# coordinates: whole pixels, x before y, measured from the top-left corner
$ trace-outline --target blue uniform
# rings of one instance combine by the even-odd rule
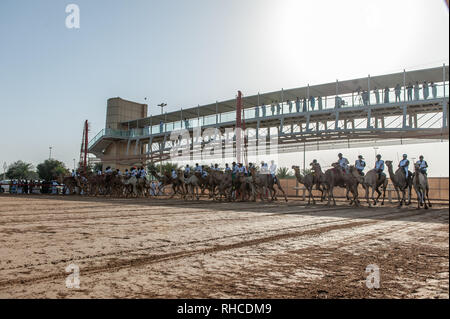
[[[404,169],[406,177],[408,177],[409,173],[408,172],[409,164],[409,160],[407,159],[402,159],[404,160],[400,161],[400,167]]]

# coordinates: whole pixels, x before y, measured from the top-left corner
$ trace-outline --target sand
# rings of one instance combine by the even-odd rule
[[[449,207],[435,207],[430,210],[418,210],[414,207],[352,208],[343,203],[333,209],[322,205],[307,207],[303,201],[268,203],[216,203],[205,200],[190,202],[174,199],[127,199],[0,195],[0,298],[449,298]],[[379,288],[368,289],[366,268],[370,264],[379,268]],[[79,268],[79,288],[68,288],[66,267],[72,264]]]

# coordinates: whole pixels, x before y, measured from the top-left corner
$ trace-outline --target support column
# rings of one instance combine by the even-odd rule
[[[335,113],[335,118],[336,116],[335,123],[335,130],[339,130],[340,129],[339,124],[339,110],[336,110]]]
[[[310,126],[310,114],[308,114],[307,116],[306,127],[305,129],[307,133],[308,132],[310,131],[309,124]]]
[[[134,153],[134,155],[138,155],[137,152],[139,143],[139,139],[136,139]]]
[[[129,155],[129,151],[131,142],[131,139],[128,139],[126,151],[126,155],[128,156]]]
[[[407,100],[405,94],[406,96],[406,89],[404,92],[403,115],[403,128],[407,128],[406,122],[407,120]],[[404,88],[406,88],[406,72],[404,69],[403,76],[403,80]],[[410,119],[410,128],[411,126],[411,117]]]
[[[367,128],[373,128],[371,124],[372,115],[371,112],[372,111],[371,107],[368,108],[367,117]]]

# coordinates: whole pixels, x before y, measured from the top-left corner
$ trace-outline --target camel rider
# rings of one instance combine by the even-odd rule
[[[172,169],[171,176],[173,180],[174,178],[174,180],[178,178],[177,174],[175,170],[176,169]]]
[[[220,171],[219,165],[217,164],[215,164],[213,170],[218,171]]]
[[[408,159],[407,158],[407,154],[403,154],[403,159],[400,161],[399,166],[401,169],[402,167],[405,173],[406,178],[408,178],[409,172],[409,165],[410,163]]]
[[[239,165],[239,172],[242,173],[247,176],[248,174],[248,172],[245,166],[241,163]]]
[[[358,158],[359,159],[355,161],[355,166],[358,171],[362,177],[363,175],[364,177],[364,172],[363,172],[366,166],[366,164],[362,155],[359,155]]]
[[[261,163],[261,173],[264,174],[268,174],[269,170],[268,164],[263,161]]]
[[[119,168],[118,170],[117,168],[116,173],[118,176],[122,176],[122,173]]]
[[[189,166],[189,164],[187,164],[184,171],[184,177],[187,178],[188,178],[189,174],[190,174],[190,170],[191,170]]]
[[[205,178],[209,175],[208,174],[207,170],[205,170],[203,165],[201,166],[202,172],[201,170],[202,174],[202,177]]]
[[[71,176],[74,178],[75,178],[77,174],[76,174],[75,170],[72,170]]]
[[[112,174],[112,170],[111,167],[108,166],[105,171],[105,174]]]
[[[427,171],[428,165],[426,161],[424,160],[424,156],[422,155],[419,158],[419,162],[418,160],[416,164],[419,165],[420,172],[426,176],[427,175]]]
[[[144,170],[144,166],[143,168],[142,166],[139,172],[141,178],[145,178],[147,175],[147,173],[145,169]]]
[[[275,181],[276,179],[277,166],[273,160],[272,159],[270,169],[270,173],[272,176]]]
[[[195,165],[195,172],[198,173],[196,172],[201,173],[202,173],[202,166],[201,168],[197,162]]]
[[[234,175],[239,172],[239,167],[236,162],[233,162],[232,165],[232,172]]]
[[[125,169],[125,173],[124,174],[126,178],[129,178],[130,176],[129,170],[127,169]]]
[[[98,170],[97,173],[98,176],[101,176],[102,174],[102,170]]]
[[[228,163],[226,163],[225,166],[225,172],[230,172],[231,170],[231,168],[230,168]]]
[[[346,158],[344,158],[342,153],[339,153],[338,156],[339,160],[338,161],[339,166],[341,167],[343,171],[347,173],[348,172],[348,168],[349,162]]]
[[[131,170],[131,176],[133,176],[137,177],[138,173],[135,167],[132,167]]]
[[[381,179],[382,177],[382,176],[385,166],[383,159],[382,161],[381,158],[382,157],[379,153],[376,157],[377,159],[375,163],[375,170],[378,175],[378,179]]]

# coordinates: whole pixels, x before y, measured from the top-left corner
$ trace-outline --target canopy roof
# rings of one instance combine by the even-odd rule
[[[233,111],[236,110],[236,98],[229,100],[191,108],[135,120],[122,123],[132,128],[156,125],[163,121],[167,123],[172,122],[206,116]],[[321,97],[350,94],[355,92],[359,89],[368,90],[369,82],[369,77],[317,85],[309,86],[309,95],[314,97],[323,96]],[[308,95],[308,86],[304,87],[277,91],[245,97],[243,97],[243,108],[245,109],[254,107],[260,105],[269,105],[274,102],[294,100],[298,97],[302,99]],[[425,81],[438,83],[444,80],[444,67],[436,67],[434,68],[423,69],[406,72],[406,84]],[[399,84],[403,87],[404,76],[404,72],[396,73],[370,77],[370,91],[376,88],[383,89],[386,87],[392,88]],[[445,65],[445,81],[448,81],[449,67]]]

